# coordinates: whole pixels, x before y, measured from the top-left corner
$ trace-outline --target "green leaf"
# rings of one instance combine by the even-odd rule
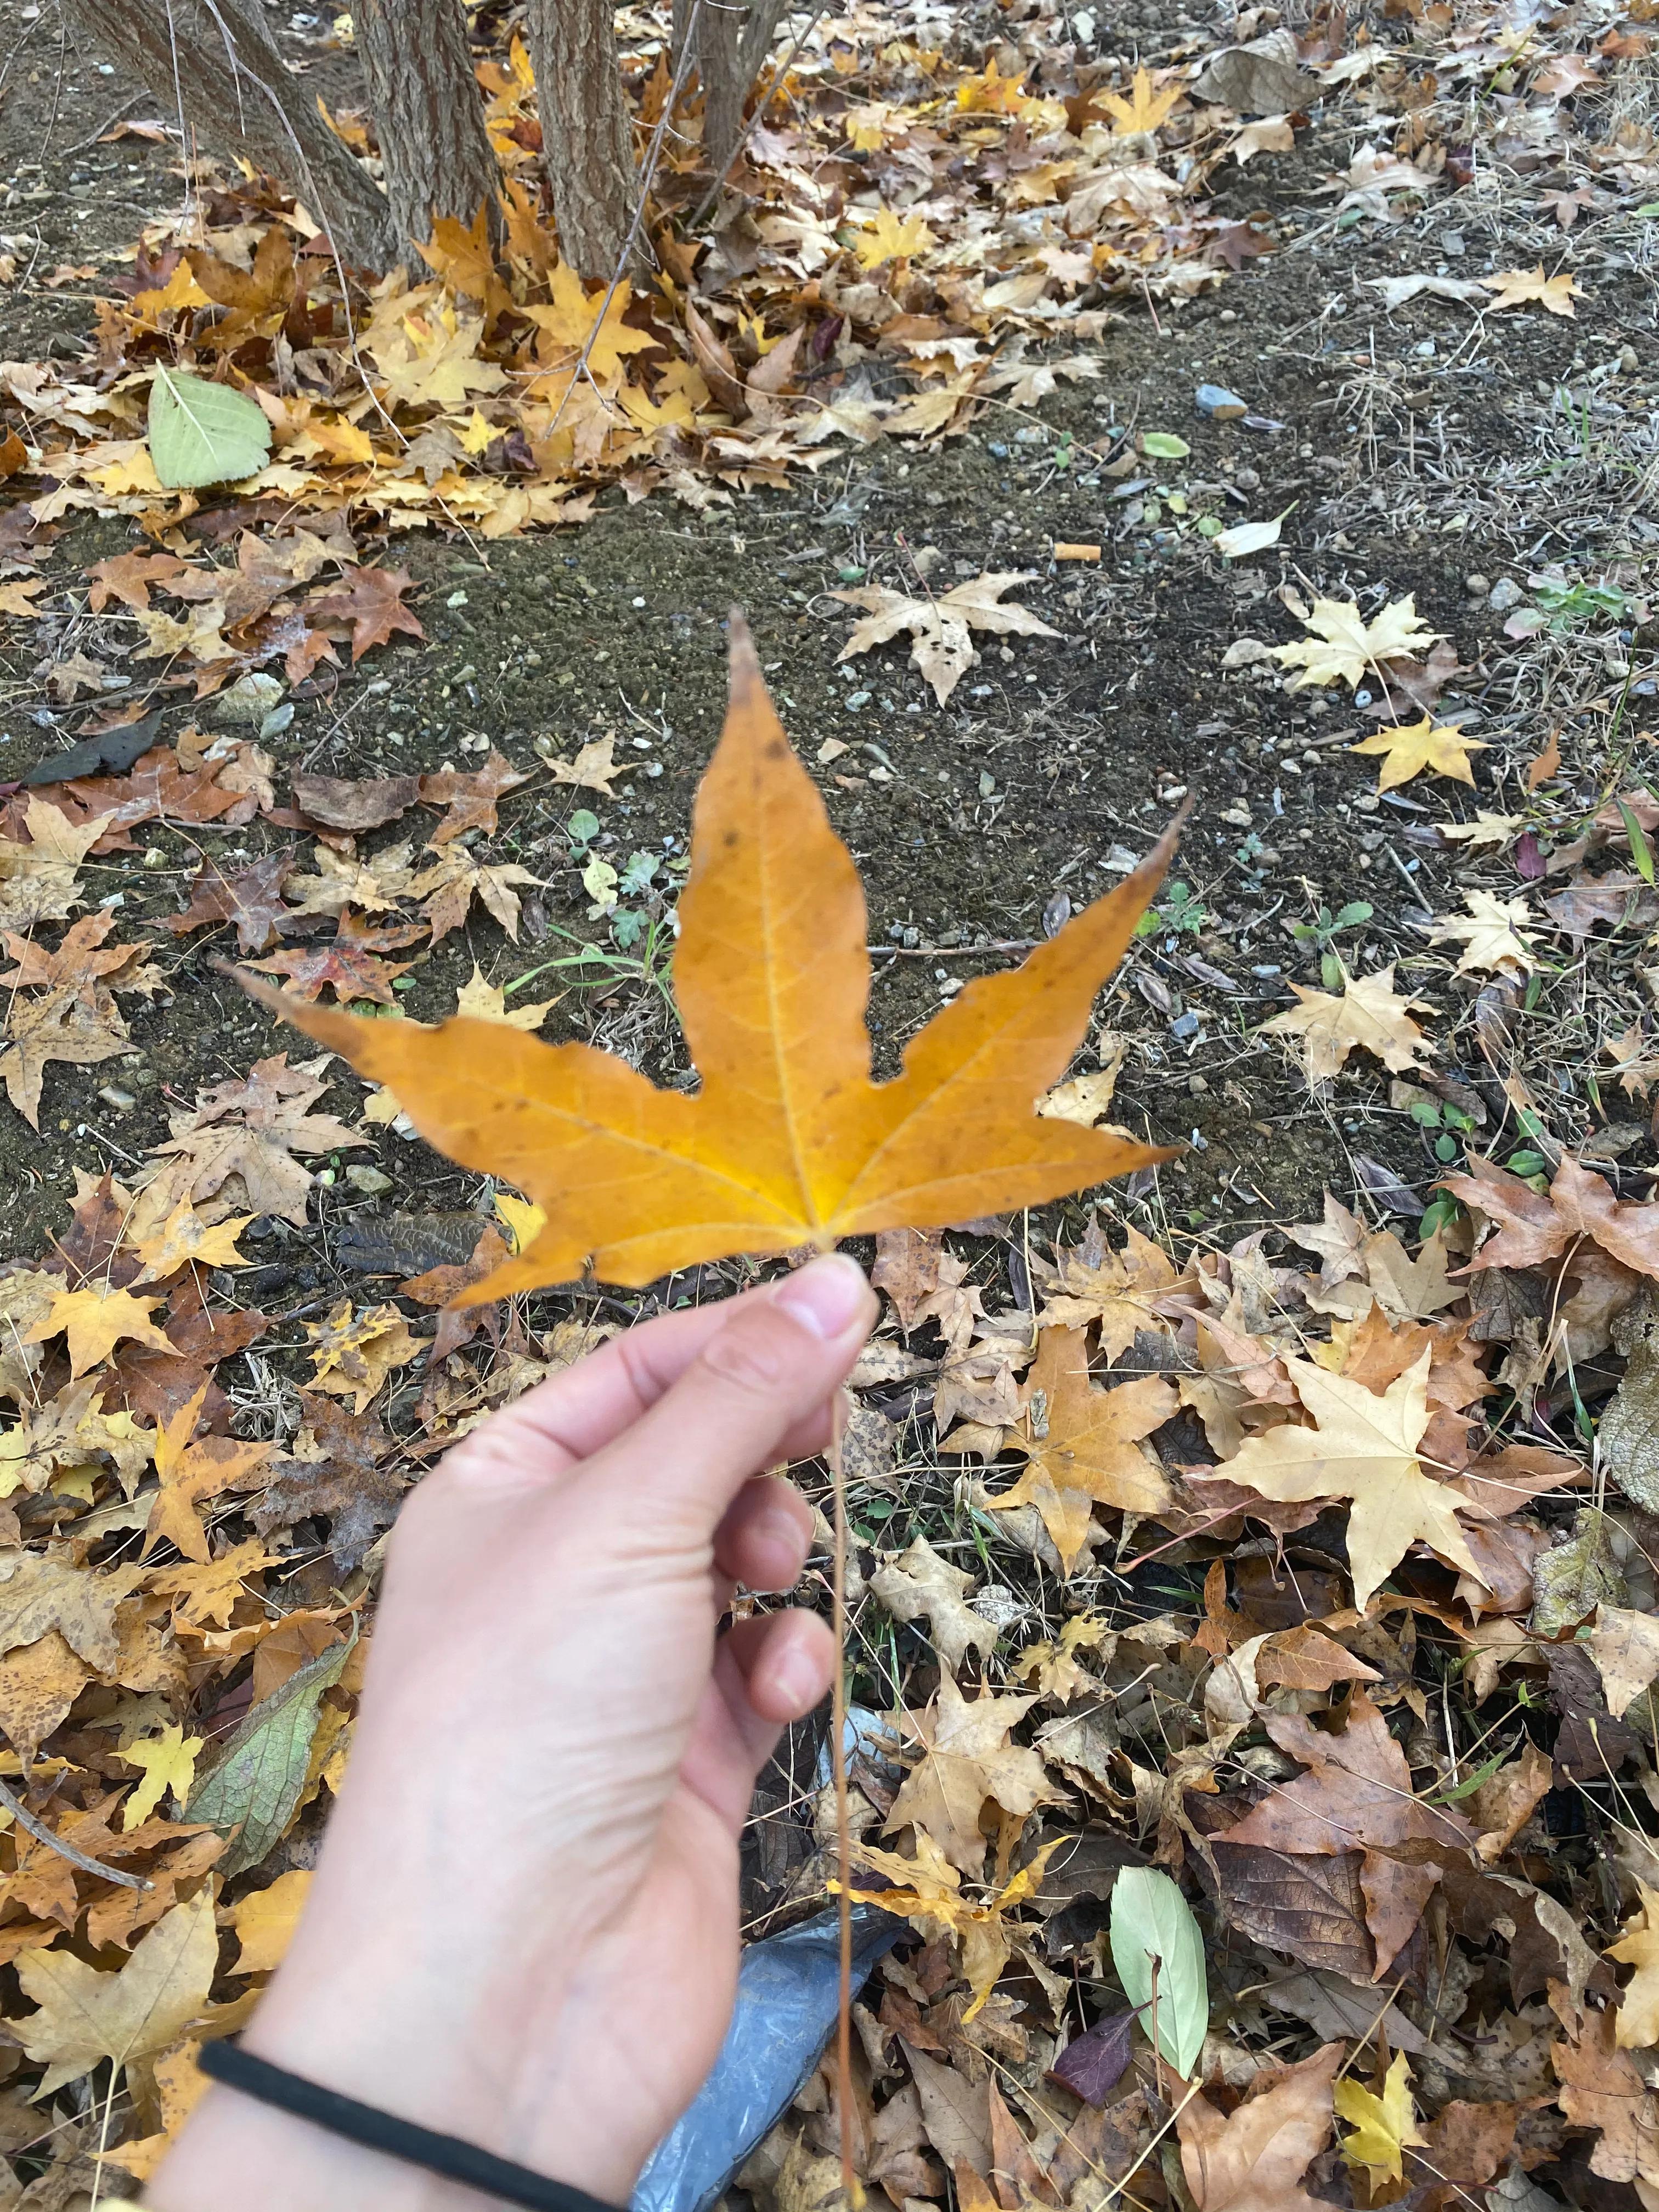
[[[1441,1125],[1441,1109],[1435,1102],[1425,1100],[1412,1102],[1408,1109],[1411,1119],[1420,1127],[1428,1129],[1438,1129]]]
[[[1456,1218],[1460,1210],[1457,1200],[1448,1193],[1441,1193],[1431,1199],[1420,1220],[1419,1235],[1425,1242],[1437,1230],[1449,1224]]]
[[[1373,918],[1374,908],[1370,902],[1357,900],[1344,905],[1336,916],[1334,927],[1344,929],[1359,925]]]
[[[270,449],[271,434],[268,419],[255,402],[229,386],[158,367],[150,386],[148,428],[151,457],[157,476],[167,488],[196,487],[240,480],[262,468]]]
[[[1178,459],[1187,458],[1191,452],[1190,444],[1175,434],[1152,431],[1144,434],[1141,442],[1144,453],[1155,458]]]
[[[227,1878],[259,1863],[285,1832],[304,1786],[321,1694],[337,1683],[356,1639],[319,1655],[250,1711],[229,1740],[218,1763],[195,1783],[184,1814],[185,1820],[237,1832],[216,1867]]]
[[[1202,1940],[1197,1922],[1174,1881],[1154,1869],[1130,1868],[1118,1873],[1111,1890],[1109,1942],[1117,1976],[1132,2005],[1152,2007],[1153,1958],[1158,1960],[1156,2008],[1157,2042],[1163,2055],[1183,2078],[1189,2077],[1199,2057],[1210,2020]]]
[[[1653,852],[1635,811],[1621,798],[1617,803],[1631,846],[1634,864],[1641,878],[1650,888],[1654,887],[1656,879]]]

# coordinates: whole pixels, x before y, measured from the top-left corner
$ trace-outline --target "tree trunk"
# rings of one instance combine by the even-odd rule
[[[785,12],[788,0],[703,0],[696,15],[693,58],[704,97],[703,149],[707,164],[716,179],[724,178],[742,134],[746,97],[767,58],[775,33]],[[692,27],[692,0],[675,0],[673,35],[677,57],[681,54]]]
[[[362,58],[392,221],[399,247],[429,241],[437,217],[453,217],[469,228],[483,204],[495,222],[501,174],[484,125],[483,100],[473,70],[461,0],[357,0],[353,10],[356,40]]]
[[[623,91],[615,42],[612,0],[532,0],[527,27],[544,140],[544,159],[552,191],[562,257],[586,280],[608,280],[616,274],[627,250],[636,186],[629,117]]]
[[[183,107],[185,124],[208,146],[246,159],[256,169],[289,183],[330,234],[343,259],[361,266],[382,270],[398,252],[386,202],[368,174],[324,121],[312,96],[295,84],[268,30],[259,0],[63,0],[71,30],[147,88],[165,115]]]

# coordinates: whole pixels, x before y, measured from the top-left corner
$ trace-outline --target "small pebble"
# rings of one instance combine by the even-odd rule
[[[1194,396],[1199,410],[1214,420],[1225,421],[1241,419],[1249,412],[1248,403],[1226,388],[1206,383],[1198,387]]]
[[[1462,256],[1467,250],[1466,241],[1462,233],[1453,229],[1448,229],[1441,234],[1440,245],[1442,252],[1449,258],[1455,258]]]
[[[1637,374],[1640,366],[1639,356],[1635,348],[1628,342],[1621,346],[1618,357],[1618,365],[1621,373],[1628,374]]]
[[[1491,580],[1480,574],[1471,574],[1464,578],[1464,588],[1468,596],[1474,599],[1486,598],[1492,589]]]
[[[372,1165],[355,1164],[345,1168],[346,1179],[352,1188],[365,1195],[374,1196],[384,1194],[393,1188],[393,1179],[381,1170]]]
[[[1492,586],[1487,596],[1487,605],[1492,612],[1505,612],[1518,605],[1522,597],[1522,588],[1510,578],[1499,578]]]
[[[135,1095],[114,1085],[102,1086],[96,1095],[117,1112],[125,1112],[131,1109],[137,1103]]]
[[[1200,1096],[1207,1093],[1209,1087],[1207,1081],[1204,1076],[1199,1073],[1194,1073],[1188,1078],[1188,1085],[1189,1095]]]

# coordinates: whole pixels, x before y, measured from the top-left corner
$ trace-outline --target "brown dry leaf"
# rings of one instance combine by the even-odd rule
[[[1553,1760],[1528,1741],[1520,1759],[1504,1766],[1481,1784],[1467,1802],[1471,1820],[1480,1832],[1475,1846],[1481,1860],[1492,1864],[1503,1857],[1553,1783]]]
[[[301,1427],[288,1462],[254,1504],[250,1516],[261,1535],[288,1528],[301,1519],[316,1516],[329,1523],[328,1547],[340,1575],[355,1573],[378,1534],[394,1520],[406,1481],[388,1462],[395,1449],[392,1440],[372,1417],[357,1416],[324,1396],[301,1392]]]
[[[498,828],[497,800],[529,780],[492,746],[483,769],[470,774],[447,769],[421,776],[421,803],[447,810],[428,843],[432,849],[441,848],[471,829],[493,832]]]
[[[1299,1715],[1264,1714],[1263,1725],[1278,1748],[1306,1765],[1309,1771],[1289,1784],[1279,1784],[1244,1819],[1216,1838],[1232,1848],[1256,1844],[1298,1855],[1332,1856],[1364,1851],[1359,1872],[1367,1922],[1376,1944],[1376,1977],[1380,1977],[1415,1927],[1441,1870],[1431,1863],[1413,1863],[1387,1856],[1395,1848],[1425,1844],[1461,1856],[1474,1844],[1474,1831],[1462,1814],[1450,1808],[1428,1806],[1413,1796],[1410,1767],[1380,1712],[1361,1690],[1350,1701],[1347,1725],[1340,1734],[1327,1734]]]
[[[299,898],[290,911],[298,917],[316,914],[340,914],[349,904],[371,913],[386,910],[411,890],[415,872],[409,865],[413,847],[407,843],[386,848],[367,860],[342,856],[325,845],[318,845],[313,855],[318,874],[293,878],[287,888]]]
[[[517,943],[520,907],[514,885],[538,886],[543,881],[518,863],[482,864],[469,848],[459,844],[445,846],[410,885],[410,895],[425,902],[423,908],[434,945],[464,924],[474,898],[479,899],[511,939]]]
[[[1092,1218],[1081,1243],[1074,1247],[1054,1246],[1054,1287],[1046,1298],[1038,1319],[1043,1327],[1079,1328],[1098,1323],[1100,1352],[1109,1361],[1127,1352],[1139,1329],[1161,1327],[1153,1302],[1175,1288],[1180,1274],[1167,1255],[1130,1224],[1122,1250],[1112,1251],[1097,1219]]]
[[[78,872],[90,848],[98,842],[111,825],[109,814],[97,814],[76,826],[55,806],[40,798],[30,797],[26,808],[27,842],[0,836],[0,929],[27,932],[42,921],[64,920],[82,900]]]
[[[937,1696],[924,1715],[905,1714],[905,1733],[922,1746],[921,1756],[906,1778],[885,1826],[889,1833],[911,1825],[930,1835],[953,1866],[976,1877],[983,1866],[987,1839],[980,1827],[980,1815],[987,1801],[994,1801],[1006,1813],[1024,1814],[1054,1799],[1038,1753],[1012,1744],[1009,1733],[1036,1700],[1027,1696],[994,1696],[986,1692],[970,1704],[948,1673],[941,1676]]]
[[[913,639],[910,659],[930,683],[939,705],[944,706],[975,657],[972,632],[975,628],[1000,635],[1060,635],[1027,608],[1001,604],[1003,594],[1013,586],[1032,580],[1036,572],[984,572],[939,596],[914,597],[880,585],[866,585],[830,594],[835,599],[867,611],[837,657],[842,662],[908,630]]]
[[[1171,1500],[1170,1488],[1159,1468],[1139,1449],[1140,1443],[1180,1410],[1175,1388],[1160,1376],[1142,1376],[1109,1389],[1096,1389],[1090,1379],[1086,1335],[1079,1329],[1045,1328],[1040,1334],[1037,1355],[1028,1374],[1024,1393],[1024,1431],[1010,1440],[1027,1457],[1028,1466],[1013,1489],[986,1501],[995,1510],[1012,1510],[1028,1504],[1036,1506],[1067,1573],[1085,1546],[1096,1503],[1136,1513],[1157,1513]]]
[[[822,1246],[899,1224],[930,1226],[1048,1197],[1152,1160],[1152,1152],[1032,1112],[1032,1099],[1061,1069],[1166,860],[1164,847],[1117,890],[1074,918],[1018,971],[975,980],[912,1042],[896,1081],[871,1083],[866,912],[854,866],[769,706],[746,630],[733,618],[732,708],[697,799],[691,877],[681,901],[674,991],[702,1091],[658,1091],[624,1061],[580,1043],[548,1047],[497,1024],[457,1020],[431,1032],[408,1022],[367,1022],[270,997],[266,1000],[392,1091],[423,1134],[545,1204],[548,1223],[527,1251],[465,1295],[470,1304],[579,1273],[589,1259],[602,1279],[633,1284],[720,1255]]]
[[[370,647],[389,641],[394,633],[403,633],[419,640],[425,635],[421,623],[403,601],[418,585],[409,573],[366,566],[354,570],[349,581],[309,600],[305,609],[307,621],[319,626],[349,626],[351,633],[351,657],[355,664]]]
[[[1581,2035],[1553,2043],[1551,2054],[1560,2086],[1559,2107],[1569,2124],[1598,2131],[1599,2138],[1589,2158],[1590,2172],[1606,2180],[1659,2186],[1659,2107],[1632,2060],[1617,2041],[1618,2012],[1590,2008],[1584,2014]]]
[[[289,992],[307,1001],[317,999],[325,989],[331,990],[337,1000],[361,1000],[391,1007],[398,1003],[392,984],[414,963],[386,961],[378,956],[416,944],[427,933],[420,925],[374,928],[348,910],[342,913],[333,942],[278,953],[250,963],[261,971],[282,976]]]
[[[999,1637],[996,1628],[964,1602],[975,1587],[974,1577],[939,1558],[925,1537],[917,1537],[905,1552],[889,1558],[866,1581],[871,1592],[894,1618],[902,1622],[927,1619],[934,1647],[951,1670],[959,1670],[969,1649],[984,1655],[994,1650]]]
[[[1285,1424],[1246,1441],[1219,1472],[1230,1481],[1285,1502],[1346,1496],[1353,1500],[1347,1540],[1356,1606],[1361,1610],[1414,1540],[1422,1540],[1479,1581],[1480,1575],[1455,1515],[1456,1497],[1422,1472],[1417,1450],[1429,1422],[1428,1380],[1433,1351],[1426,1346],[1414,1364],[1380,1395],[1304,1359],[1285,1364],[1304,1407],[1315,1417],[1313,1428]]]
[[[1483,1243],[1468,1265],[1471,1272],[1500,1267],[1517,1270],[1544,1264],[1588,1237],[1620,1264],[1638,1273],[1659,1279],[1659,1206],[1618,1200],[1606,1180],[1564,1152],[1547,1196],[1534,1191],[1528,1182],[1486,1160],[1472,1157],[1468,1174],[1444,1177],[1443,1187],[1501,1225],[1498,1235]]]
[[[239,951],[245,955],[264,952],[289,923],[292,915],[281,898],[282,888],[293,866],[293,854],[282,852],[269,854],[235,872],[227,873],[216,861],[205,860],[191,885],[191,902],[181,915],[158,918],[160,926],[178,936],[199,928],[230,921],[235,927]]]
[[[1517,270],[1500,271],[1496,276],[1480,280],[1495,295],[1490,305],[1492,312],[1537,303],[1553,314],[1569,319],[1575,318],[1574,299],[1583,295],[1571,274],[1565,271],[1547,278],[1541,261],[1530,271]]]
[[[0,1553],[0,1655],[34,1644],[54,1632],[90,1670],[113,1676],[118,1662],[119,1642],[115,1619],[117,1608],[143,1580],[143,1570],[135,1565],[103,1570],[74,1566],[64,1556],[12,1551]]]
[[[142,1184],[133,1219],[133,1235],[149,1234],[186,1201],[199,1212],[210,1206],[215,1220],[241,1206],[249,1213],[272,1212],[299,1225],[305,1224],[312,1177],[292,1156],[362,1146],[363,1136],[332,1117],[311,1114],[309,1109],[329,1085],[324,1061],[290,1068],[283,1054],[257,1061],[247,1078],[232,1079],[198,1094],[197,1109],[170,1116],[173,1135],[150,1155],[159,1164]]]
[[[1420,1027],[1409,1018],[1413,1011],[1428,1011],[1427,1002],[1395,993],[1393,964],[1358,981],[1345,976],[1341,996],[1292,983],[1299,1005],[1262,1023],[1260,1033],[1299,1037],[1304,1066],[1310,1083],[1330,1079],[1342,1068],[1353,1049],[1363,1048],[1375,1055],[1389,1072],[1399,1073],[1426,1064],[1419,1055],[1427,1049]]]
[[[1659,1676],[1659,1619],[1650,1613],[1605,1603],[1600,1605],[1589,1639],[1590,1652],[1601,1679],[1608,1710],[1615,1718],[1621,1717],[1635,1698]]]
[[[343,779],[300,773],[292,778],[291,787],[296,808],[308,823],[354,834],[377,828],[400,817],[417,802],[421,781],[416,775],[374,779]]]
[[[1330,2044],[1268,2080],[1259,2075],[1247,2100],[1225,2117],[1202,2094],[1178,2106],[1176,2116],[1182,2172],[1198,2212],[1304,2212],[1319,2203],[1301,2185],[1309,2164],[1330,2141],[1334,2122],[1331,2088],[1346,2046]]]

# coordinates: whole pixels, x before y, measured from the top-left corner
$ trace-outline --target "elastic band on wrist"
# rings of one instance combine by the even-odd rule
[[[545,2177],[458,2138],[389,2114],[287,2071],[244,2050],[236,2040],[204,2042],[196,2059],[200,2069],[210,2078],[263,2103],[303,2119],[347,2141],[422,2168],[485,2195],[538,2212],[617,2212],[617,2208],[572,2185]]]

